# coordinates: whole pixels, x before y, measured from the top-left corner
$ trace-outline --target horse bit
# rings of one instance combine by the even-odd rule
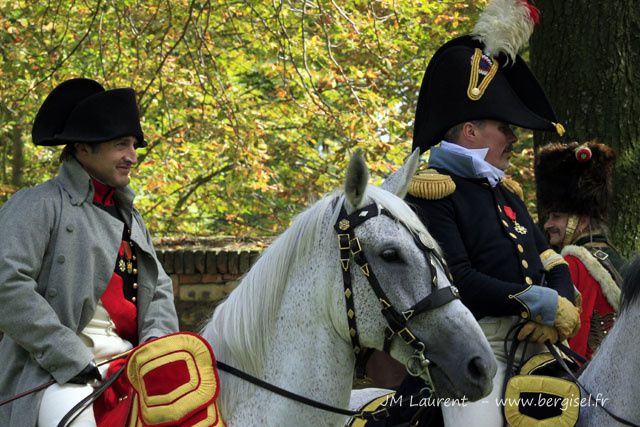
[[[384,334],[384,342],[383,351],[389,354],[392,340],[396,335],[415,350],[406,365],[407,372],[413,376],[420,376],[426,373],[427,381],[427,387],[430,391],[435,392],[435,388],[430,371],[431,361],[425,357],[426,345],[411,330],[407,324],[412,318],[420,314],[438,308],[460,297],[456,287],[450,286],[438,289],[436,261],[439,263],[449,278],[451,277],[445,262],[438,254],[433,247],[429,247],[414,235],[414,240],[425,256],[431,272],[431,282],[426,285],[432,290],[427,296],[405,311],[398,311],[390,302],[374,273],[367,260],[359,240],[355,235],[355,229],[368,220],[382,214],[394,219],[388,211],[380,208],[374,203],[348,214],[343,205],[334,228],[337,234],[339,245],[349,332],[354,353],[358,359],[362,351],[357,328],[351,277],[350,273],[351,259],[358,265],[382,305],[382,313],[387,323]]]

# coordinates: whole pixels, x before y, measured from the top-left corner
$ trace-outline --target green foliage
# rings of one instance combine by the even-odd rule
[[[31,120],[47,93],[64,79],[80,76],[94,78],[109,88],[132,86],[137,90],[148,148],[141,153],[133,184],[138,194],[138,207],[155,233],[240,234],[270,234],[280,232],[301,208],[340,184],[347,159],[356,147],[364,148],[375,176],[382,177],[398,167],[410,150],[412,122],[417,93],[428,59],[443,42],[467,31],[485,0],[453,2],[400,0],[234,1],[197,1],[147,2],[127,0],[77,2],[64,0],[45,2],[0,0],[0,138],[2,142],[0,184],[10,184],[12,168],[23,167],[21,186],[39,183],[56,173],[58,149],[34,147],[30,142]],[[24,166],[15,165],[12,147],[17,139],[23,146]]]

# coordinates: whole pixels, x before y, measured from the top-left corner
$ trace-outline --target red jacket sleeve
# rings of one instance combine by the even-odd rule
[[[581,294],[582,301],[582,305],[580,317],[581,325],[577,334],[568,340],[570,347],[575,351],[585,357],[590,358],[591,354],[589,354],[587,343],[591,325],[591,320],[597,293],[600,285],[594,279],[580,260],[573,256],[566,256],[565,259],[569,265],[570,274],[574,284]]]

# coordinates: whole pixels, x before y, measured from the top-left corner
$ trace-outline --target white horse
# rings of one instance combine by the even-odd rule
[[[437,246],[415,214],[402,200],[418,164],[417,150],[402,168],[379,188],[368,185],[368,171],[361,154],[356,153],[348,168],[344,191],[330,194],[297,216],[291,227],[268,248],[224,303],[220,304],[201,333],[214,347],[217,359],[274,385],[335,407],[346,408],[349,403],[355,360],[348,324],[338,239],[334,227],[343,205],[348,214],[372,203],[387,211],[366,221],[355,229],[355,234],[381,287],[394,307],[404,311],[432,293],[431,268],[423,250],[414,238],[418,238],[429,247]],[[436,308],[411,318],[407,325],[426,346],[424,354],[432,363],[431,376],[440,396],[465,396],[473,400],[489,394],[497,365],[480,327],[458,298]],[[221,388],[219,402],[223,418],[229,426],[344,425],[348,417],[318,409],[296,402],[220,371]],[[381,304],[361,269],[352,268],[350,273],[360,345],[382,350],[386,321],[381,312]],[[415,353],[413,348],[400,339],[394,338],[390,350],[391,356],[405,365]],[[438,263],[436,288],[451,292],[450,283]]]
[[[623,426],[603,410],[602,406],[617,416],[636,424],[640,425],[640,381],[638,377],[640,370],[640,358],[638,354],[640,347],[640,258],[627,269],[622,290],[621,310],[614,326],[610,331],[579,378],[579,380],[592,394],[591,406],[582,406],[577,426]],[[586,400],[586,393],[582,390],[582,397]]]

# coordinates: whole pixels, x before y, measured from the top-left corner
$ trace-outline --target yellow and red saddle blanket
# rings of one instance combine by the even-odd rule
[[[199,427],[224,426],[216,401],[219,391],[219,377],[213,352],[209,343],[196,334],[182,332],[149,341],[135,348],[126,359],[112,363],[106,375],[107,378],[126,365],[124,373],[94,404],[94,411],[98,426],[159,427],[177,426],[184,427]]]

